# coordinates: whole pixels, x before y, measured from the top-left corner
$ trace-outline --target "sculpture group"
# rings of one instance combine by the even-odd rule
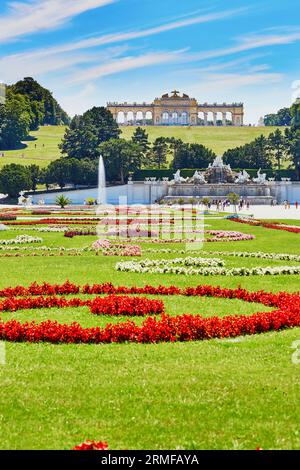
[[[173,174],[174,178],[170,183],[177,184],[209,184],[222,183],[220,184],[229,183],[242,184],[253,183],[260,184],[260,185],[268,183],[267,176],[265,173],[261,173],[261,169],[259,169],[257,173],[257,177],[251,179],[251,177],[247,171],[243,170],[238,173],[233,172],[230,166],[225,164],[224,163],[221,156],[218,156],[213,162],[209,164],[208,169],[204,172],[199,172],[197,169],[192,177],[183,178],[180,174],[180,170],[178,170]]]

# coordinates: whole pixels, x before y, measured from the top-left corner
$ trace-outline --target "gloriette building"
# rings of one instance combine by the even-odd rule
[[[111,102],[107,103],[107,107],[112,113],[114,118],[118,123],[126,125],[144,124],[153,125],[190,125],[194,126],[201,125],[225,125],[243,126],[244,110],[243,103],[233,103],[229,104],[225,103],[220,104],[216,103],[210,104],[207,103],[199,104],[195,98],[191,98],[186,94],[180,95],[178,91],[174,90],[171,95],[165,94],[160,98],[155,98],[153,102],[149,104],[145,102],[141,103],[121,103]]]

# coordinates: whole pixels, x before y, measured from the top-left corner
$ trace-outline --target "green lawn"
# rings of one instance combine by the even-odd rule
[[[34,164],[44,167],[48,165],[52,161],[60,157],[60,151],[58,146],[62,139],[65,132],[65,126],[43,126],[38,131],[30,132],[30,139],[22,144],[20,149],[8,151],[4,151],[0,150],[0,153],[4,153],[6,157],[0,157],[0,168],[5,164],[15,163],[27,165]]]
[[[173,136],[181,139],[186,142],[193,142],[200,143],[210,148],[220,155],[224,153],[227,149],[242,145],[251,141],[262,134],[267,135],[276,129],[272,127],[260,127],[262,128],[249,127],[170,127],[148,126],[146,129],[151,141],[160,136]],[[31,139],[23,143],[19,150],[4,151],[0,149],[0,153],[4,152],[5,157],[0,157],[0,169],[4,164],[17,163],[28,165],[33,163],[43,167],[61,156],[58,146],[62,139],[65,132],[65,126],[44,126],[37,131],[31,133]],[[122,135],[127,139],[131,138],[135,128],[131,126],[129,127],[122,127]]]
[[[246,144],[263,134],[263,135],[267,136],[277,128],[271,127],[221,127],[192,127],[186,126],[182,127],[178,126],[173,127],[163,126],[148,126],[146,128],[150,141],[154,141],[159,136],[181,138],[184,142],[202,144],[213,150],[218,155],[223,155],[224,152],[229,149]],[[122,131],[125,138],[130,138],[134,131],[135,127],[131,126],[129,127],[122,127]]]
[[[300,447],[299,421],[300,417],[299,389],[300,383],[299,367],[291,362],[292,342],[300,339],[300,328],[245,337],[236,340],[215,340],[186,343],[162,344],[63,345],[6,343],[6,365],[0,366],[1,384],[0,394],[1,408],[0,449],[68,449],[88,438],[107,440],[111,449],[254,449],[259,446],[265,449],[296,449]],[[42,257],[0,258],[1,266],[0,288],[44,281],[61,283],[68,279],[79,284],[109,282],[120,285],[159,285],[194,286],[198,284],[208,284],[235,287],[239,285],[250,290],[299,291],[299,276],[241,277],[213,277],[127,273],[115,272],[114,265],[120,258],[97,256],[90,252],[79,257],[64,256]],[[286,232],[237,224],[228,220],[208,218],[206,222],[213,229],[235,230],[256,235],[256,240],[240,242],[222,242],[205,244],[205,249],[212,251],[258,251],[300,253],[299,235]],[[200,313],[206,316],[267,311],[267,307],[234,300],[199,298],[162,297],[169,314]],[[36,320],[55,319],[61,322],[79,321],[84,326],[101,325],[123,319],[94,317],[86,307],[78,309],[21,311],[1,314],[2,319]],[[9,231],[0,232],[1,239],[27,233],[42,237],[46,246],[82,247],[91,244],[95,237],[77,237],[68,240],[60,233],[41,233],[31,230]],[[250,259],[226,258],[228,265],[237,266],[292,264]],[[147,254],[143,257],[164,258],[183,255]],[[179,249],[181,245],[169,244],[173,248]],[[151,243],[140,246],[152,248]]]

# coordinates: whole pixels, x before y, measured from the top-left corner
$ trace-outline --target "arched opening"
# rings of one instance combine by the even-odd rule
[[[184,111],[183,113],[182,111],[181,118],[181,124],[183,125],[187,125],[189,122],[189,117],[188,113]]]
[[[153,123],[153,115],[151,111],[147,111],[145,114],[145,124],[148,125],[152,125]],[[157,121],[159,124],[159,117],[157,117]]]
[[[117,114],[117,123],[120,124],[124,124],[125,120],[124,113],[123,111],[119,111]]]
[[[128,111],[127,114],[127,123],[131,125],[133,124],[134,120],[134,115],[132,111]]]
[[[136,125],[143,125],[143,115],[142,111],[137,111],[136,116]]]
[[[205,122],[204,117],[204,113],[203,111],[199,111],[197,114],[197,125],[204,126]]]
[[[226,124],[227,126],[231,126],[233,125],[233,121],[232,114],[231,112],[226,112],[225,114],[226,120]]]
[[[172,113],[171,118],[171,122],[173,125],[177,125],[179,121],[178,114],[176,111]]]
[[[162,124],[167,125],[169,124],[169,113],[165,111],[165,112],[162,113]]]

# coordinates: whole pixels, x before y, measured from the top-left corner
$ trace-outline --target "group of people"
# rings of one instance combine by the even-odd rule
[[[291,203],[290,201],[285,200],[283,203],[285,209],[290,209],[292,204]],[[295,201],[294,206],[297,210],[299,205],[298,201]]]
[[[208,209],[209,209],[213,206],[215,206],[217,211],[225,211],[227,207],[231,206],[231,202],[227,199],[224,200],[212,200],[212,201],[208,203]],[[245,200],[241,198],[238,204],[239,208],[239,210],[245,209],[249,210],[250,206],[250,204],[248,200]]]

